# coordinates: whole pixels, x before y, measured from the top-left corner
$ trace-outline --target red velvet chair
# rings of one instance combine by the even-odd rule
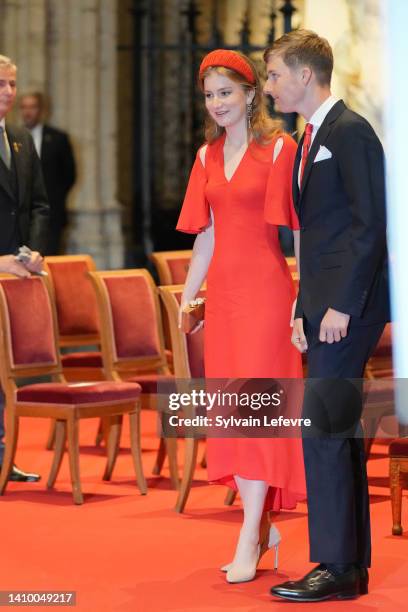
[[[174,371],[176,379],[205,378],[204,367],[203,330],[191,335],[182,334],[178,328],[178,313],[183,289],[182,285],[159,286],[159,293],[169,322],[173,354]],[[198,444],[198,438],[186,437],[183,474],[175,507],[176,512],[183,512],[191,487],[197,460]],[[200,291],[199,296],[204,297],[206,291]]]
[[[97,346],[98,350],[64,353],[61,358],[64,374],[68,381],[78,381],[104,380],[102,357],[99,349],[100,341],[99,329],[100,325],[95,295],[87,273],[96,269],[93,259],[88,255],[68,255],[45,257],[45,266],[48,271],[56,306],[60,348]]]
[[[166,285],[185,284],[185,282],[192,255],[192,250],[180,250],[176,251],[163,251],[151,253],[150,258],[156,269],[159,279],[159,285]],[[162,316],[164,336],[167,359],[171,370],[174,371],[173,356],[173,349],[171,343],[170,326],[166,312],[162,309]]]
[[[366,378],[373,381],[378,380],[392,380],[393,374],[392,347],[392,324],[388,323],[385,328],[381,337],[366,367],[365,374]],[[390,411],[389,406],[386,406],[383,412],[376,410],[370,415],[370,411],[365,411],[363,422],[365,433],[365,443],[366,457],[368,458],[370,454],[372,445],[382,418],[390,415]],[[387,384],[379,382],[380,385]]]
[[[165,352],[160,307],[156,287],[150,273],[144,269],[134,270],[96,271],[88,272],[95,289],[101,324],[101,342],[105,371],[108,378],[115,380],[137,381],[142,386],[141,407],[145,409],[157,409],[159,405],[158,396],[159,383],[172,383],[174,379],[169,370]],[[161,441],[155,467],[153,473],[159,474],[167,451],[169,461],[170,477],[174,488],[179,488],[179,482],[175,438],[169,438]]]
[[[151,253],[150,258],[156,268],[159,278],[160,285],[171,285],[184,284],[187,274],[192,254],[192,250],[180,250],[176,251],[164,251]]]
[[[100,324],[94,291],[87,275],[88,271],[97,269],[91,256],[82,254],[80,255],[49,256],[45,257],[45,268],[48,273],[56,306],[60,347],[63,351],[61,358],[64,375],[67,381],[85,381],[104,380],[102,357],[100,350],[100,341],[99,330]],[[53,446],[55,435],[55,424],[52,424],[46,446],[50,450]],[[102,425],[100,422],[95,444],[99,445],[103,437]],[[75,350],[67,351],[68,348],[77,349],[82,347],[89,350]],[[90,350],[91,346],[96,346],[96,350]]]
[[[299,277],[297,267],[296,258],[294,257],[286,257],[286,261],[290,271],[292,278],[296,285],[298,284]]]
[[[147,489],[142,467],[140,443],[140,386],[133,383],[119,383],[111,381],[67,384],[63,375],[57,342],[57,326],[55,310],[46,281],[37,277],[26,279],[2,277],[0,281],[0,316],[1,322],[0,367],[1,382],[6,398],[6,445],[0,481],[0,494],[4,493],[14,460],[18,439],[19,416],[56,419],[56,438],[54,458],[47,485],[49,489],[53,487],[61,465],[67,438],[70,470],[75,504],[83,504],[79,470],[79,442],[78,437],[79,421],[84,418],[102,417],[110,423],[107,464],[103,478],[109,481],[117,456],[121,423],[124,414],[129,414],[130,422],[132,455],[140,493],[145,494]],[[29,384],[18,388],[16,383],[20,378],[51,376],[52,382]]]
[[[408,488],[408,437],[393,440],[389,446],[390,466],[389,470],[390,480],[390,486],[393,524],[392,531],[392,535],[402,535],[403,531],[401,521],[402,499],[402,490]]]
[[[169,320],[172,343],[174,348],[174,361],[175,375],[177,379],[204,378],[204,334],[203,330],[191,335],[182,333],[178,327],[178,312],[184,286],[174,285],[159,287],[159,293],[164,305]],[[197,460],[198,440],[192,437],[185,437],[185,444],[184,470],[176,503],[175,510],[180,513],[184,510],[189,494]],[[235,501],[236,491],[229,490],[225,499],[225,504],[230,505]],[[198,297],[205,297],[205,289],[199,292]],[[200,464],[205,468],[205,455]]]
[[[387,323],[380,339],[367,365],[366,374],[368,378],[392,378],[393,376],[392,341],[392,323]]]

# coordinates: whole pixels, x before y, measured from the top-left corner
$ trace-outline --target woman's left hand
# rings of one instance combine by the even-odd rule
[[[297,298],[296,298],[293,303],[291,312],[290,327],[293,328],[294,322],[294,318],[296,307],[297,302]]]

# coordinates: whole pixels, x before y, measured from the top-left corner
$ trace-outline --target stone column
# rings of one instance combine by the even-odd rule
[[[116,200],[117,178],[116,155],[116,87],[116,0],[78,0],[66,3],[55,0],[49,0],[49,43],[50,73],[49,90],[53,103],[52,121],[69,132],[74,147],[78,169],[78,179],[69,202],[70,219],[67,250],[71,253],[90,253],[95,259],[98,267],[119,267],[123,265],[123,247],[121,237],[120,208]]]
[[[117,123],[118,111],[121,101],[120,91],[122,87],[117,78],[117,57],[116,53],[117,29],[117,0],[101,0],[100,6],[99,69],[99,131],[100,141],[99,146],[100,154],[99,165],[100,187],[100,202],[103,213],[102,222],[102,234],[106,251],[105,256],[105,265],[114,268],[123,267],[124,253],[124,239],[122,231],[122,210],[117,199],[118,182],[117,161],[118,127]],[[130,81],[126,86],[131,87]]]
[[[377,77],[381,70],[383,41],[382,36],[383,24],[380,17],[380,0],[332,0],[328,3],[324,0],[306,0],[305,9],[305,26],[323,34],[332,45],[334,57],[334,67],[332,83],[332,90],[335,96],[342,98],[355,111],[363,115],[373,126],[381,138],[383,134],[382,110],[384,105],[384,93],[381,79]]]
[[[393,332],[393,351],[396,382],[396,405],[398,418],[403,424],[408,424],[408,411],[406,399],[406,380],[408,376],[408,320],[406,314],[406,298],[408,291],[408,276],[406,272],[406,264],[408,253],[408,244],[406,236],[406,228],[408,221],[408,210],[406,202],[406,140],[404,126],[406,122],[406,101],[408,93],[408,83],[405,77],[408,48],[408,40],[406,32],[406,25],[408,18],[408,3],[404,0],[387,0],[382,7],[382,23],[385,27],[385,58],[383,74],[378,73],[378,79],[384,84],[387,94],[385,98],[385,135],[387,162],[387,189],[388,241],[390,260]]]
[[[46,9],[46,0],[6,0],[0,0],[0,53],[11,57],[18,67],[18,77],[17,86],[20,93],[27,90],[44,90],[46,83]],[[18,118],[15,110],[9,115],[9,120],[14,121]]]
[[[247,0],[227,0],[224,6],[223,17],[224,17],[223,28],[223,35],[226,46],[232,46],[240,44],[240,33],[242,29],[243,20],[246,12],[248,9],[248,4]]]

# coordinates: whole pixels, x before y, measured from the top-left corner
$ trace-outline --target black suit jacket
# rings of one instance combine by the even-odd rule
[[[35,250],[44,251],[47,241],[49,207],[43,181],[40,162],[31,137],[28,131],[23,128],[7,126],[6,130],[11,150],[14,182],[10,180],[10,173],[2,161],[0,159],[0,255],[11,253],[10,250],[24,244]]]
[[[296,317],[304,317],[313,325],[318,326],[328,307],[351,315],[351,325],[367,325],[389,321],[388,267],[387,263],[384,158],[382,146],[370,124],[362,117],[348,109],[342,100],[333,106],[316,134],[307,160],[300,193],[298,186],[298,174],[303,138],[299,145],[293,176],[293,194],[300,221],[300,286],[296,312]],[[322,161],[313,162],[322,144],[331,152],[331,157]]]
[[[51,225],[57,227],[63,227],[66,223],[66,213],[65,204],[68,193],[75,181],[76,177],[76,169],[71,145],[68,137],[66,133],[50,126],[45,124],[43,127],[41,150],[41,163],[45,185],[50,205]]]

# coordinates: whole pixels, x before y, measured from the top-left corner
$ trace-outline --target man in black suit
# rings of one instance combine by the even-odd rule
[[[333,58],[329,43],[312,31],[298,30],[282,36],[264,53],[268,76],[264,91],[273,97],[280,112],[299,112],[307,121],[305,132],[299,144],[293,175],[293,195],[300,221],[300,287],[296,305],[292,342],[301,352],[308,351],[308,376],[303,407],[304,415],[311,418],[313,427],[302,434],[308,497],[310,556],[318,565],[302,579],[275,586],[271,591],[274,596],[294,601],[320,601],[333,598],[346,599],[367,593],[371,550],[368,487],[363,442],[361,438],[360,419],[362,407],[361,388],[365,365],[378,340],[389,317],[384,161],[381,143],[368,122],[331,95],[330,88]]]
[[[39,91],[24,95],[20,98],[20,110],[23,122],[26,128],[31,132],[37,152],[40,158],[45,185],[50,206],[50,229],[47,246],[44,252],[45,255],[55,255],[60,253],[63,231],[67,223],[66,199],[70,190],[75,183],[76,173],[75,163],[71,145],[66,133],[44,123],[45,105],[44,97]]]
[[[42,269],[42,257],[40,253],[46,244],[48,225],[49,208],[43,182],[40,163],[31,136],[25,129],[12,127],[5,124],[5,117],[12,107],[16,96],[16,81],[17,69],[14,63],[7,57],[0,55],[0,257],[4,265],[1,270],[25,277],[25,271],[39,273]],[[32,249],[31,261],[23,266],[17,265],[12,256],[21,245],[26,245]],[[14,466],[10,479],[17,481],[39,481],[39,475],[25,472]],[[4,432],[4,396],[0,389],[0,466],[2,462],[4,448],[3,440]]]

